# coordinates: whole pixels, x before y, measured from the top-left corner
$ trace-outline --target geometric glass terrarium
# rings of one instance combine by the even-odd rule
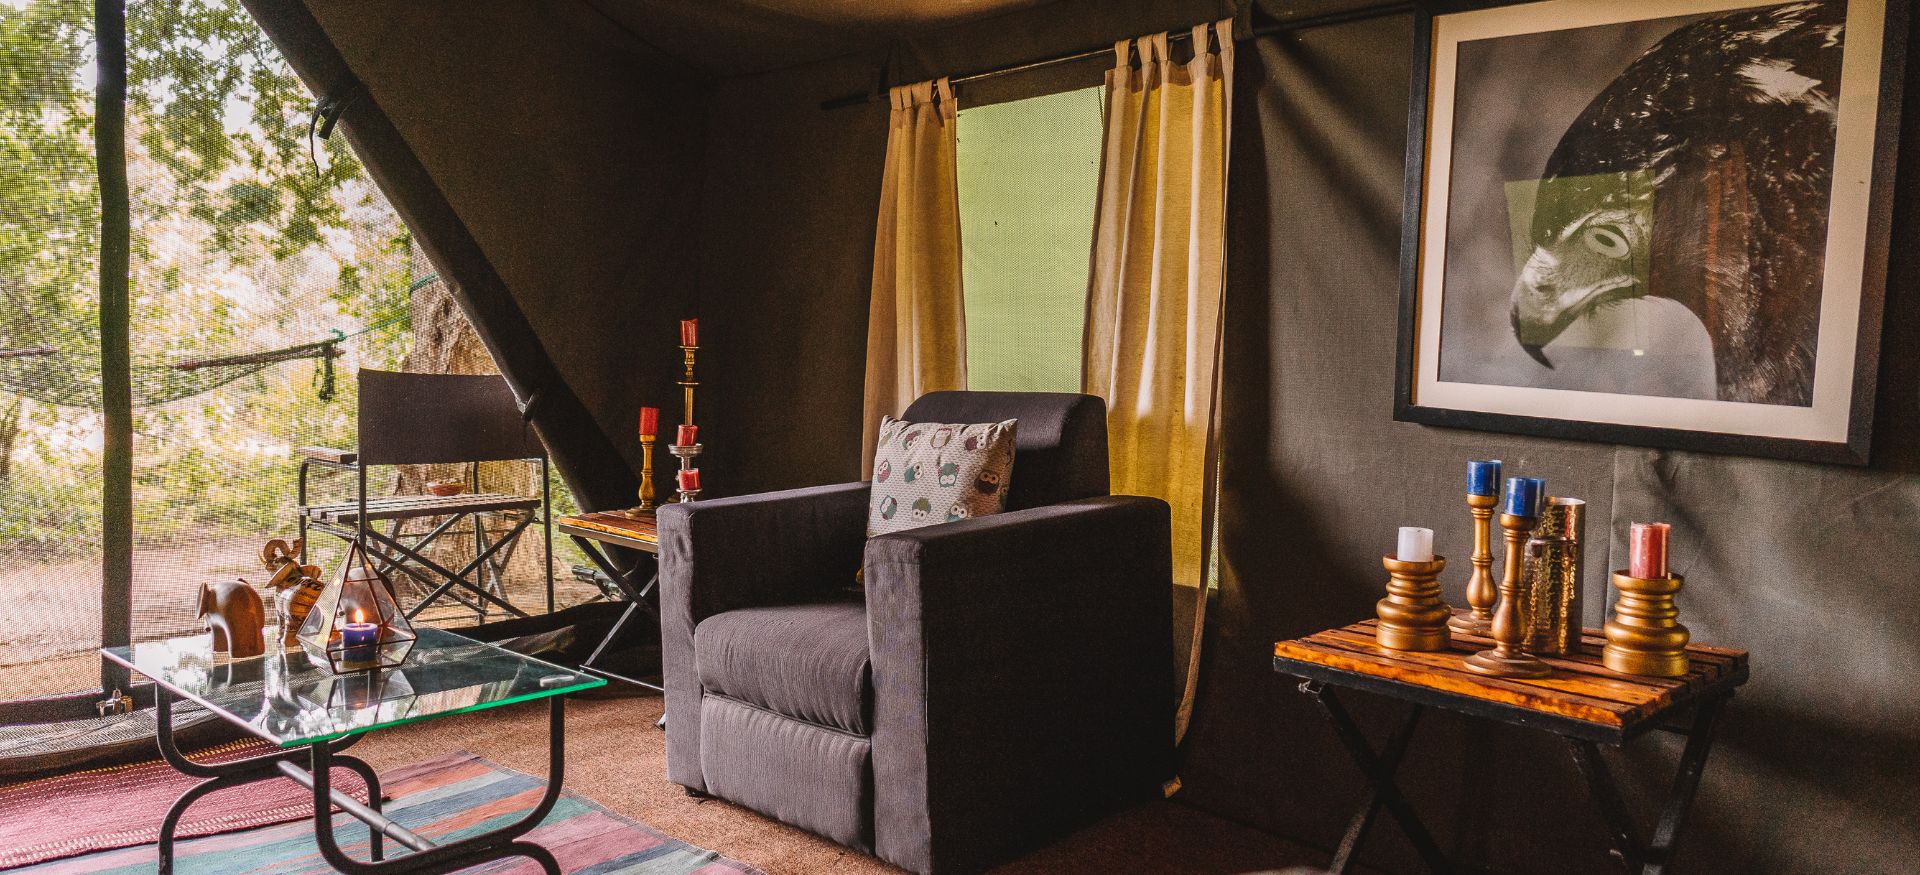
[[[395,599],[390,581],[373,565],[356,539],[344,561],[339,578],[327,585],[321,592],[295,637],[314,665],[339,673],[356,672],[401,665],[418,638]]]

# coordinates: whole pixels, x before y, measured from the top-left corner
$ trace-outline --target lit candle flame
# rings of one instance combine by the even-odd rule
[[[364,610],[356,609],[353,616],[353,622],[357,624],[364,623]]]

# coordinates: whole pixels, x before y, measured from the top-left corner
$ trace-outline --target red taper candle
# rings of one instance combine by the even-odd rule
[[[680,345],[684,347],[693,347],[698,345],[698,319],[689,319],[680,321]]]
[[[1643,579],[1661,579],[1669,577],[1668,552],[1670,525],[1662,522],[1648,523],[1631,523],[1630,531],[1629,574],[1633,577]]]
[[[684,491],[700,491],[700,472],[698,468],[681,470],[677,474],[679,490]]]
[[[658,434],[659,409],[654,407],[641,407],[639,414],[638,432],[640,436],[650,437]]]
[[[697,435],[698,425],[682,424],[677,427],[676,446],[691,446],[697,443]]]

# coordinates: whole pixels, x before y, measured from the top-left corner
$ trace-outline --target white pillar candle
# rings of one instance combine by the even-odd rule
[[[1413,527],[1400,527],[1399,531],[1396,558],[1404,562],[1430,562],[1433,558],[1433,531],[1427,528]]]

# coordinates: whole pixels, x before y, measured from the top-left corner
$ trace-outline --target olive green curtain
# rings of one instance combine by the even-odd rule
[[[1231,21],[1193,27],[1191,61],[1176,63],[1164,33],[1115,44],[1116,66],[1107,73],[1107,110],[1084,348],[1084,388],[1108,402],[1110,458],[1114,492],[1162,497],[1172,506],[1175,583],[1200,587],[1193,624],[1193,648],[1177,731],[1184,734],[1197,677],[1198,653],[1213,552],[1209,507],[1215,492],[1209,458],[1216,406],[1223,271],[1225,193],[1233,52]]]
[[[966,354],[957,176],[956,106],[948,79],[891,88],[892,108],[873,263],[864,401],[863,468],[871,469],[881,417],[898,414],[924,392],[966,388]]]

